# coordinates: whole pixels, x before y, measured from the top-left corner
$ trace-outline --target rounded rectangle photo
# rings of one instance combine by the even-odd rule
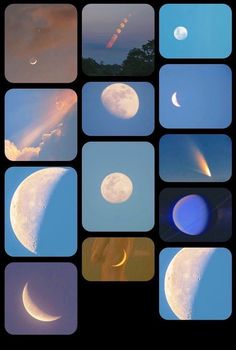
[[[85,279],[89,281],[115,281],[119,282],[130,281],[148,281],[152,279],[154,275],[155,265],[155,249],[153,241],[149,238],[131,237],[127,238],[121,237],[99,237],[94,238],[88,238],[83,242],[82,249],[82,272]]]
[[[5,76],[8,81],[12,83],[69,83],[75,80],[77,76],[77,10],[73,5],[69,4],[12,4],[7,7],[5,13]]]
[[[196,320],[226,320],[231,316],[232,310],[232,256],[230,251],[226,248],[206,247],[202,248],[196,247],[194,248],[166,248],[161,251],[159,258],[159,274],[160,278],[159,289],[159,311],[162,318],[166,320],[183,320],[187,321]]]
[[[18,257],[25,256],[29,257],[48,256],[71,256],[75,254],[77,249],[77,173],[73,168],[65,167],[12,167],[7,170],[5,174],[5,250],[8,255]]]
[[[232,144],[231,139],[228,135],[218,134],[169,134],[164,136],[160,139],[159,150],[159,166],[160,176],[163,181],[170,182],[226,182],[231,178],[232,172]]]
[[[159,49],[161,55],[166,58],[226,58],[232,53],[232,9],[226,4],[166,4],[161,7],[159,14],[159,30],[160,34]]]
[[[159,199],[159,234],[162,240],[166,242],[224,242],[229,240],[232,234],[232,196],[228,189],[222,188],[167,188],[161,191]]]
[[[87,231],[94,232],[114,231],[139,232],[145,232],[151,230],[154,224],[154,148],[149,142],[90,142],[83,145],[82,158],[82,225]]]
[[[221,64],[167,64],[160,69],[159,78],[159,112],[160,124],[165,128],[176,129],[180,128],[185,129],[185,128],[194,129],[198,128],[205,129],[219,129],[226,128],[231,124],[232,118],[232,71],[227,65]]]
[[[74,333],[77,328],[77,269],[72,263],[50,263],[46,262],[28,263],[12,263],[6,266],[5,271],[5,328],[8,333],[12,335],[69,335]]]
[[[154,130],[154,89],[151,83],[145,82],[127,82],[123,83],[101,82],[90,82],[83,85],[82,96],[82,126],[84,133],[90,136],[149,136]],[[93,103],[90,102],[92,98]]]
[[[77,154],[77,95],[72,89],[10,89],[5,96],[5,156],[12,161],[69,161],[74,159]]]
[[[84,7],[82,13],[82,69],[85,74],[91,76],[149,76],[154,70],[154,61],[155,51],[154,47],[155,33],[155,15],[154,8],[148,4],[117,4],[111,4],[89,4]]]

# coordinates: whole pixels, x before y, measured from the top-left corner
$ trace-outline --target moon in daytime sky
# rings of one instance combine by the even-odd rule
[[[55,321],[61,318],[61,316],[54,316],[49,314],[45,312],[34,303],[29,293],[28,286],[28,282],[27,282],[24,287],[22,294],[22,298],[23,304],[26,310],[30,316],[39,321],[46,322],[50,322]]]
[[[122,173],[115,172],[108,175],[103,179],[101,186],[101,193],[104,199],[109,202],[113,204],[116,204],[124,202],[128,200],[132,194],[133,190],[133,185],[131,179],[126,175]]]
[[[166,271],[164,283],[165,296],[170,307],[174,314],[181,320],[188,320],[192,319],[192,310],[196,294],[202,277],[209,260],[216,248],[183,248],[177,253],[171,261]]]
[[[174,92],[171,98],[172,102],[172,104],[176,107],[181,107],[181,106],[178,101],[177,96],[177,92]]]
[[[60,178],[64,175],[67,170],[64,168],[52,167],[36,171],[22,181],[15,191],[12,197],[10,207],[10,220],[12,228],[16,237],[22,245],[32,253],[37,254],[38,234],[45,210],[51,195]]]
[[[175,39],[180,40],[185,40],[187,38],[188,34],[188,32],[186,28],[182,26],[177,26],[179,27],[176,27],[174,31],[174,35]]]
[[[103,91],[101,95],[101,100],[104,106],[107,110],[109,112],[113,115],[122,119],[128,119],[132,118],[137,114],[139,107],[139,98],[135,90],[130,86],[126,84],[120,83],[115,83],[106,87]]]

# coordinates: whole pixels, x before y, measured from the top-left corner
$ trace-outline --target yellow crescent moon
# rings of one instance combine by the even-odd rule
[[[28,287],[28,281],[23,288],[22,298],[23,304],[26,310],[29,314],[31,316],[37,320],[44,322],[50,322],[55,321],[61,318],[61,316],[56,316],[50,315],[46,313],[37,306],[32,300],[29,294]]]
[[[175,93],[173,94],[171,99],[174,106],[177,107],[181,107],[181,106],[178,101],[177,96],[177,92],[173,92]]]
[[[123,265],[127,259],[127,254],[124,248],[123,251],[123,255],[124,253],[122,260],[117,264],[112,265],[112,267],[119,267]]]

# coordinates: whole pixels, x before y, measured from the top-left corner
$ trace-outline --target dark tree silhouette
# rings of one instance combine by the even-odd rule
[[[154,39],[145,44],[140,48],[135,48],[130,51],[129,52],[126,59],[123,61],[122,65],[114,64],[104,64],[102,60],[99,65],[93,58],[82,58],[82,64],[83,72],[90,76],[126,76],[135,75],[144,76],[149,75],[153,72],[154,68]]]

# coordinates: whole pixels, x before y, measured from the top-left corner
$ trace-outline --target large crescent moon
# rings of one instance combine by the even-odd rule
[[[10,222],[15,235],[21,244],[32,253],[37,254],[38,234],[45,210],[53,190],[59,180],[65,173],[68,169],[56,167],[49,168],[46,168],[35,172],[23,180],[14,193],[10,205]]]
[[[114,267],[119,267],[123,265],[127,259],[127,254],[124,248],[123,250],[123,256],[122,260],[118,263],[111,266]]]
[[[164,288],[167,301],[174,314],[181,320],[190,320],[192,317],[192,309],[194,300],[199,284],[200,279],[211,256],[214,252],[216,248],[183,248],[173,258],[168,267],[165,275]]]
[[[171,98],[172,102],[175,107],[181,107],[181,106],[178,101],[177,96],[177,92],[174,92]]]
[[[28,281],[23,288],[22,297],[23,304],[25,308],[29,315],[36,319],[36,320],[44,322],[50,322],[55,321],[61,318],[61,316],[55,316],[48,314],[38,307],[32,300],[29,293],[28,288]]]
[[[135,90],[130,86],[126,84],[120,83],[115,83],[106,87],[103,91],[101,95],[101,100],[105,108],[113,115],[122,119],[128,119],[132,118],[137,114],[139,107],[139,98]]]

